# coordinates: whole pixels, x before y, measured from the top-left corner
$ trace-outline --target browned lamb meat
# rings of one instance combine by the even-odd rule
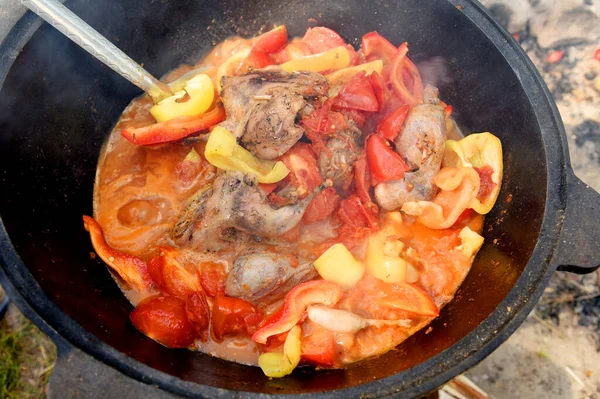
[[[222,123],[235,137],[240,139],[241,144],[252,153],[260,158],[267,159],[274,159],[283,154],[295,144],[302,136],[304,132],[303,128],[296,123],[303,112],[309,112],[313,109],[311,104],[327,93],[329,86],[326,78],[320,74],[309,72],[294,72],[290,73],[271,70],[260,70],[238,77],[224,77],[220,95],[224,104],[228,119]]]
[[[336,188],[340,189],[344,189],[348,182],[352,180],[353,172],[353,165],[357,158],[358,150],[361,138],[361,131],[352,121],[348,121],[348,129],[338,132],[327,141],[326,146],[329,151],[323,150],[319,155],[319,169],[321,174],[324,179],[330,179]]]

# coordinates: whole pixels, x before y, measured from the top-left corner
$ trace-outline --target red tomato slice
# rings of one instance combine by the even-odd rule
[[[379,222],[378,211],[376,205],[369,202],[364,202],[355,194],[341,201],[337,214],[338,217],[344,225],[356,228],[378,228]]]
[[[242,299],[217,295],[214,300],[211,321],[213,337],[217,342],[221,342],[225,336],[239,333],[246,334],[251,334],[263,319],[262,313],[251,303]]]
[[[185,301],[172,297],[165,297],[160,296],[149,298],[141,302],[130,315],[130,319],[133,325],[140,331],[150,338],[169,348],[186,348],[193,344],[194,340],[194,332],[188,320]]]
[[[305,197],[314,191],[317,186],[322,183],[323,180],[318,168],[316,155],[309,144],[305,143],[297,143],[280,158],[290,171],[290,173],[286,179],[295,187],[296,187],[301,198]]]
[[[385,84],[381,76],[375,71],[369,75],[369,80],[373,89],[374,94],[377,99],[379,106],[378,111],[384,107],[384,103],[386,95],[385,90],[386,92]]]
[[[281,25],[274,28],[274,29],[254,38],[252,41],[252,50],[253,50],[269,54],[277,52],[279,50],[287,43],[288,35],[285,25]]]
[[[324,220],[331,215],[336,208],[339,202],[339,197],[335,190],[331,187],[329,187],[316,196],[309,204],[302,219],[307,225],[315,222]]]
[[[379,103],[375,94],[373,88],[369,79],[366,75],[366,71],[362,71],[357,74],[342,88],[337,96],[333,100],[333,107],[340,109],[350,109],[362,111],[375,112],[379,110]]]
[[[403,283],[404,284],[393,285],[392,293],[386,297],[388,298],[384,304],[392,308],[427,316],[433,316],[435,317],[439,315],[439,310],[427,292],[413,284]]]
[[[395,140],[400,133],[403,127],[410,108],[409,104],[405,104],[397,109],[385,118],[380,122],[377,128],[377,132],[387,139],[391,141]]]
[[[325,27],[314,27],[307,30],[302,40],[305,42],[313,54],[324,52],[339,46],[343,46],[346,44],[343,38],[337,32]]]
[[[259,186],[261,189],[265,194],[267,196],[271,193],[278,187],[278,183],[259,183]]]
[[[261,69],[274,64],[273,60],[269,56],[267,53],[260,51],[252,50],[236,70],[235,74],[240,75],[244,74],[248,72],[252,69]]]
[[[225,291],[225,282],[227,278],[223,265],[219,263],[208,262],[204,262],[200,265],[199,276],[201,287],[210,297],[215,297],[218,295],[224,295]]]
[[[367,140],[366,150],[368,166],[372,177],[372,184],[374,185],[391,180],[401,179],[404,177],[404,173],[410,169],[399,154],[394,151],[387,140],[381,136],[377,135],[371,135]]]
[[[186,311],[189,322],[193,329],[200,337],[202,341],[206,342],[208,339],[208,331],[210,316],[210,309],[204,293],[200,291],[190,294],[186,300]]]
[[[270,55],[276,64],[281,64],[294,59],[312,54],[309,47],[300,39],[294,39],[288,43],[289,44],[276,53]]]
[[[176,259],[180,252],[177,249],[169,247],[160,247],[160,256],[151,258],[151,275],[157,286],[163,293],[185,300],[189,294],[202,290],[197,274],[189,270]]]
[[[388,81],[393,61],[397,53],[397,48],[386,39],[376,32],[370,32],[363,36],[361,49],[364,56],[367,61],[379,60],[383,60],[383,77],[385,81]]]

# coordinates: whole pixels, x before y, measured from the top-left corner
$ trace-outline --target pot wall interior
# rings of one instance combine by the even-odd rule
[[[80,216],[92,213],[92,191],[96,162],[103,141],[126,104],[138,94],[138,90],[44,23],[17,58],[0,92],[0,160],[2,167],[0,214],[14,246],[45,294],[86,330],[118,350],[157,369],[186,380],[229,389],[286,393],[318,391],[348,387],[392,375],[422,362],[448,348],[478,326],[500,303],[522,272],[536,244],[543,215],[546,190],[546,166],[541,133],[524,90],[503,57],[480,30],[455,7],[443,1],[422,2],[415,0],[398,2],[370,1],[368,14],[360,1],[235,1],[204,2],[196,1],[156,2],[139,0],[102,2],[70,1],[66,5],[158,77],[182,62],[197,60],[219,41],[233,34],[252,35],[261,29],[285,22],[291,35],[302,35],[312,19],[339,32],[343,37],[358,46],[363,33],[376,30],[396,44],[408,40],[411,58],[422,67],[427,64],[426,80],[439,86],[443,100],[453,105],[458,123],[468,132],[491,131],[501,138],[504,148],[505,178],[498,204],[486,220],[484,231],[486,242],[456,298],[442,312],[429,334],[417,333],[395,351],[345,370],[329,371],[297,370],[292,376],[279,380],[269,380],[256,368],[239,365],[184,350],[167,350],[136,331],[128,321],[131,306],[124,298],[100,260],[91,256],[93,251]]]

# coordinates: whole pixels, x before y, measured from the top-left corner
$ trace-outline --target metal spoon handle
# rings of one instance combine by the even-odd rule
[[[156,102],[173,94],[168,86],[155,78],[129,57],[58,1],[54,0],[21,0],[24,5],[86,51],[151,96]]]

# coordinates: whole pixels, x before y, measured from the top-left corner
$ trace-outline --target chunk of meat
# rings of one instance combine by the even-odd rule
[[[430,103],[416,105],[409,113],[404,129],[395,141],[396,151],[401,154],[411,168],[416,170],[405,173],[405,178],[378,184],[375,188],[375,198],[380,207],[388,211],[398,209],[407,201],[431,200],[436,193],[436,189],[432,182],[433,176],[440,170],[446,138],[446,128],[444,107],[435,103],[438,98],[431,96]]]
[[[338,132],[329,139],[326,144],[327,149],[320,152],[319,157],[319,168],[323,178],[331,180],[336,188],[344,191],[352,181],[353,177],[353,163],[357,160],[358,154],[359,141],[361,138],[361,131],[352,121],[348,121],[348,129]]]
[[[212,196],[212,187],[209,185],[201,188],[186,200],[184,207],[178,216],[175,224],[170,234],[172,239],[179,244],[188,240],[192,232],[194,224],[196,221],[201,219],[204,215],[207,200]]]
[[[329,184],[322,184],[307,197],[295,204],[282,207],[278,209],[273,208],[259,185],[256,176],[236,171],[227,171],[218,176],[213,185],[213,195],[208,199],[202,220],[196,227],[191,238],[193,247],[207,247],[217,238],[223,237],[223,233],[230,234],[232,229],[264,237],[272,237],[280,235],[295,227],[301,219],[309,203],[315,196],[326,188]]]
[[[327,93],[329,86],[326,78],[318,73],[306,72],[295,72],[289,73],[273,70],[259,70],[237,77],[224,77],[220,94],[225,107],[228,119],[222,124],[251,152],[260,158],[267,159],[273,159],[283,154],[299,140],[304,132],[303,128],[296,124],[300,113],[312,110],[312,103]]]
[[[293,287],[305,281],[311,280],[317,276],[317,272],[311,262],[294,257],[296,256],[263,251],[243,255],[237,258],[228,276],[225,287],[225,292],[228,296],[239,297],[258,305],[266,306],[282,298]]]

